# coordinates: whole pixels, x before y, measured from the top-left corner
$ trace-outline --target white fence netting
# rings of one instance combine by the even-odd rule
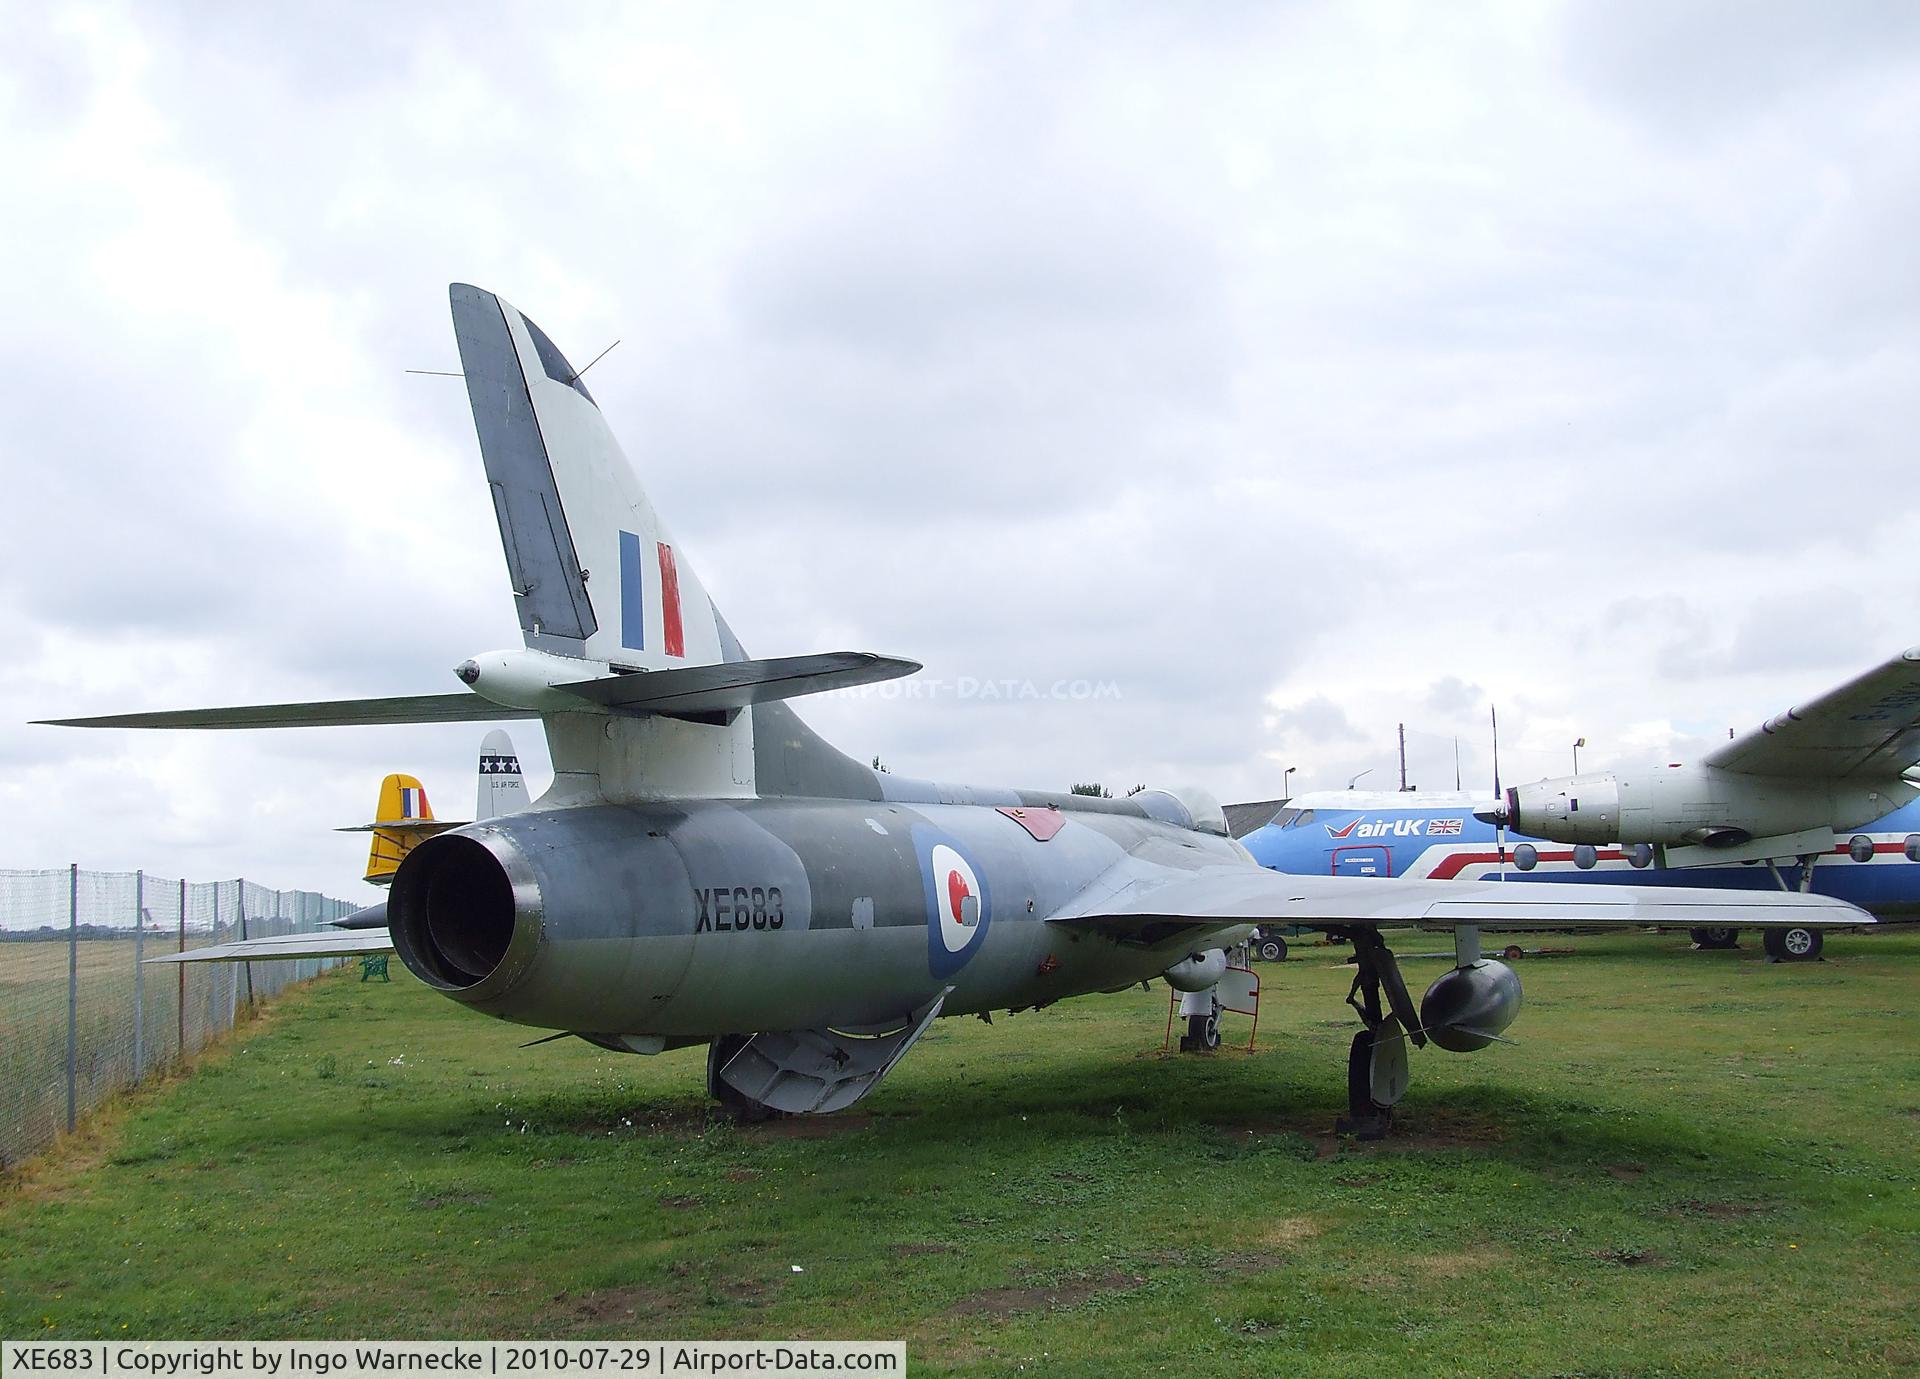
[[[197,1051],[232,1027],[238,1012],[344,960],[335,958],[151,966],[143,959],[241,938],[319,931],[356,908],[348,903],[307,891],[280,891],[243,880],[192,883],[143,874],[62,870],[0,870],[0,1168],[37,1151],[104,1098]]]

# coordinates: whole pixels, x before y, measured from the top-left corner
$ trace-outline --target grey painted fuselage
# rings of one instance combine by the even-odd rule
[[[1005,802],[1037,816],[1064,804],[1050,838],[992,804],[938,803],[936,797],[973,792],[903,785],[898,793],[932,794],[934,801],[789,798],[669,801],[524,812],[459,830],[501,859],[517,890],[513,953],[472,986],[436,982],[446,993],[506,1019],[539,1027],[695,1039],[741,1030],[884,1025],[951,988],[944,1015],[1022,1008],[1149,979],[1186,955],[1177,934],[1149,946],[1047,924],[1045,919],[1130,854],[1149,847],[1191,865],[1245,859],[1236,844],[1152,818],[1122,802],[1017,794]],[[935,861],[957,855],[979,906],[972,926],[952,925],[947,887],[958,875]]]

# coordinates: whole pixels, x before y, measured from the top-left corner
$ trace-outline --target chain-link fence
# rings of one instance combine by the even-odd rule
[[[233,940],[321,930],[356,907],[309,891],[277,891],[246,880],[192,883],[136,873],[99,873],[69,868],[45,871],[0,870],[0,1168],[40,1149],[105,1097],[194,1052],[230,1028],[243,1005],[267,998],[344,960],[328,958],[225,963],[143,965],[146,958]]]

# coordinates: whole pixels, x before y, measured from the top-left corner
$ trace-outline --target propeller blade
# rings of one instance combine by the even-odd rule
[[[1504,881],[1506,862],[1506,834],[1507,814],[1500,776],[1497,716],[1497,708],[1490,704],[1490,717],[1495,804],[1496,815],[1493,821],[1496,827],[1498,866],[1497,879]]]

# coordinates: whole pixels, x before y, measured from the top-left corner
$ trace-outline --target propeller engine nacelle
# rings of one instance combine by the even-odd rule
[[[1675,765],[1632,772],[1599,772],[1548,779],[1508,789],[1496,815],[1519,833],[1570,843],[1640,843],[1726,847],[1815,828],[1852,829],[1911,801],[1920,791],[1904,780],[1856,782],[1793,780],[1736,773],[1704,765]]]
[[[1457,1052],[1476,1051],[1495,1041],[1520,1013],[1523,992],[1517,974],[1500,960],[1482,959],[1448,970],[1431,984],[1422,998],[1420,1016],[1424,1030],[1433,1043],[1446,1050]]]

